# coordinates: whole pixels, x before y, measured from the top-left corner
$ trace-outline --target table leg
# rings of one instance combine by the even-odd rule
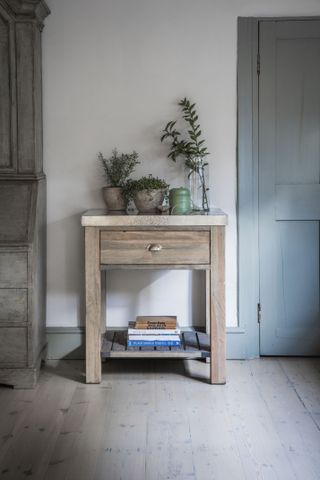
[[[99,228],[93,227],[85,227],[85,264],[86,298],[86,383],[100,383],[101,381],[101,292],[100,252],[100,237]]]
[[[210,282],[211,270],[205,270],[205,297],[206,313],[205,330],[207,335],[210,335],[210,328],[211,308],[211,295]]]
[[[226,356],[225,329],[225,226],[215,226],[211,228],[211,259],[210,282],[210,341],[211,347],[210,380],[211,384],[226,384],[225,360]]]

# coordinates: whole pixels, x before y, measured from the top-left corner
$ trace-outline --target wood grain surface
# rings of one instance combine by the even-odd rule
[[[28,256],[27,252],[1,251],[0,249],[0,288],[26,288],[28,284],[28,275],[27,266]]]
[[[111,231],[107,232],[101,231],[101,263],[106,264],[173,264],[206,264],[210,262],[209,241],[209,232],[203,231],[159,231],[155,232],[151,231],[132,231],[128,232],[124,231]],[[154,251],[151,249],[158,247],[160,251]]]
[[[6,324],[8,325],[18,323],[25,323],[28,321],[27,302],[28,297],[27,293],[27,289],[0,289],[0,324]]]
[[[211,316],[210,326],[211,348],[211,384],[224,384],[226,380],[225,361],[226,357],[225,308],[225,227],[212,227],[211,232],[211,252],[212,260],[210,280],[210,302]]]
[[[37,480],[158,480],[162,479],[193,480],[222,480],[291,479],[319,480],[320,462],[319,396],[320,386],[320,359],[261,358],[249,361],[227,361],[228,383],[224,388],[212,388],[207,384],[210,366],[197,360],[109,360],[103,367],[102,383],[98,385],[84,385],[84,361],[47,362],[41,373],[39,384],[35,390],[16,390],[0,387],[0,471],[2,479],[19,480],[30,478]]]
[[[101,360],[100,356],[101,342],[101,334],[100,330],[101,324],[101,283],[100,260],[100,234],[99,229],[92,227],[86,227],[85,232],[85,265],[86,287],[86,367],[87,383],[99,383],[101,380]]]

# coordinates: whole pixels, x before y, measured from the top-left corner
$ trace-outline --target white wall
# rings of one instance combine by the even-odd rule
[[[167,179],[172,186],[183,185],[183,163],[174,164],[166,158],[168,151],[160,142],[161,130],[167,121],[175,118],[179,113],[176,102],[185,95],[196,102],[204,135],[210,152],[210,181],[211,203],[224,209],[229,215],[226,251],[226,284],[227,326],[237,325],[237,311],[236,158],[236,94],[237,16],[283,16],[320,15],[320,0],[146,0],[47,0],[52,13],[47,19],[43,37],[44,137],[44,166],[48,181],[48,326],[77,326],[83,322],[83,233],[80,226],[80,213],[89,208],[103,207],[101,188],[103,180],[96,157],[99,150],[108,155],[116,145],[120,151],[138,150],[142,163],[135,176],[151,172]],[[107,278],[110,291],[108,298],[108,314],[110,325],[124,324],[138,314],[177,314],[182,324],[190,324],[193,311],[197,324],[203,320],[203,277],[200,273],[164,272],[112,272]]]

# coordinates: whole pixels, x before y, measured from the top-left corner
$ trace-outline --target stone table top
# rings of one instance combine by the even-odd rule
[[[85,211],[81,218],[81,224],[86,227],[91,226],[95,227],[138,226],[145,227],[152,226],[156,227],[167,226],[216,226],[227,225],[228,217],[223,211],[217,208],[215,208],[206,213],[195,212],[191,214],[185,215],[152,214],[122,213],[119,212],[111,213],[104,209],[94,209]]]

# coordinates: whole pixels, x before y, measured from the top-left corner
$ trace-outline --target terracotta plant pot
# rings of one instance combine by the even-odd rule
[[[103,187],[103,195],[108,211],[125,211],[127,207],[127,201],[123,194],[123,188],[121,187]]]
[[[140,213],[157,213],[158,211],[157,207],[162,205],[164,198],[165,194],[165,190],[159,189],[153,189],[149,190],[142,190],[135,193],[133,199],[136,207]]]

